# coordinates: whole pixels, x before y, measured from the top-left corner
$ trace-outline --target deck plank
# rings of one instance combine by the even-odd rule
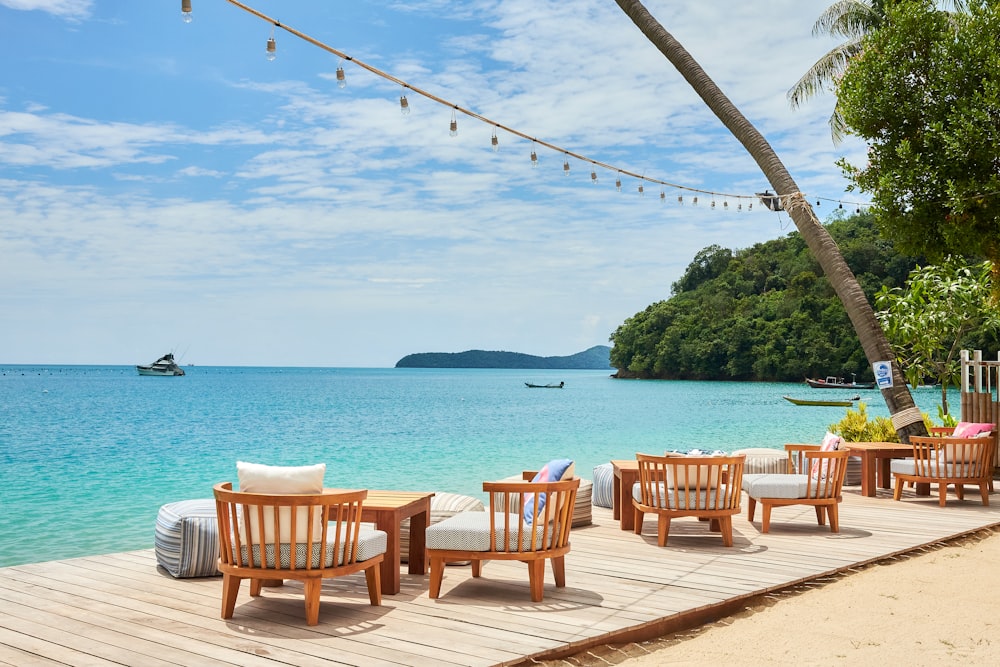
[[[667,547],[656,546],[655,517],[647,516],[642,535],[620,530],[607,509],[594,508],[594,525],[574,530],[566,562],[567,587],[556,590],[547,566],[544,602],[530,602],[526,566],[515,562],[488,562],[480,579],[472,579],[470,567],[447,567],[439,600],[427,598],[427,577],[401,572],[401,594],[383,597],[382,607],[370,607],[362,574],[324,582],[319,626],[305,626],[300,583],[265,589],[262,598],[251,599],[244,584],[232,620],[220,619],[221,578],[174,579],[157,567],[152,549],[0,568],[0,665],[249,665],[290,665],[481,666],[524,663],[529,659],[551,658],[597,644],[635,639],[674,624],[703,622],[745,599],[826,577],[960,535],[1000,525],[1000,507],[982,507],[977,494],[968,493],[964,502],[949,496],[948,507],[940,509],[935,498],[918,498],[908,491],[899,503],[884,489],[874,498],[863,497],[855,490],[845,492],[839,535],[817,526],[811,507],[776,508],[769,535],[759,533],[760,517],[751,525],[744,514],[734,520],[734,548],[725,548],[703,521],[674,520]]]

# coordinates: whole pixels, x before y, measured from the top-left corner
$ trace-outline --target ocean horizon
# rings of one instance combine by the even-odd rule
[[[518,474],[555,458],[573,458],[578,476],[591,479],[593,467],[613,459],[668,450],[731,451],[748,447],[782,448],[785,442],[820,442],[828,426],[842,418],[848,408],[795,406],[781,396],[839,398],[860,393],[870,415],[889,415],[879,391],[811,389],[805,383],[713,382],[613,379],[610,370],[427,369],[187,366],[183,377],[140,377],[133,366],[0,365],[0,566],[151,548],[158,507],[179,500],[211,497],[214,483],[235,480],[237,460],[276,465],[327,464],[327,487],[416,490],[458,493],[483,499],[482,482]],[[920,389],[912,392],[919,408],[936,419],[940,390]],[[525,384],[566,383],[563,389],[528,389]],[[948,397],[954,411],[959,405],[957,389]]]

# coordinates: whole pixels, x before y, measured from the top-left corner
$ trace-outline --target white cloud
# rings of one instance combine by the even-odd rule
[[[80,19],[88,17],[93,4],[93,0],[0,0],[0,5],[16,10],[33,11],[43,11],[66,19]]]

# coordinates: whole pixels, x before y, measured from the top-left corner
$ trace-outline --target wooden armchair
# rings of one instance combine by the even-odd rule
[[[922,483],[938,485],[940,507],[946,506],[947,485],[954,485],[956,494],[960,500],[964,499],[964,488],[965,484],[978,485],[984,506],[989,505],[989,492],[992,481],[992,459],[995,443],[992,437],[970,438],[911,436],[910,443],[913,448],[913,459],[899,459],[891,461],[890,468],[895,478],[894,499],[900,500],[904,483]]]
[[[745,489],[748,495],[748,521],[753,522],[757,503],[763,506],[762,533],[769,533],[772,507],[794,505],[814,505],[818,524],[823,526],[828,518],[832,532],[839,532],[839,504],[842,500],[841,494],[849,453],[845,450],[822,451],[818,445],[800,445],[791,444],[785,446],[789,454],[789,474],[756,475],[747,480]]]
[[[362,504],[367,495],[366,490],[312,494],[267,494],[232,491],[232,483],[226,482],[214,486],[220,545],[219,569],[223,574],[222,619],[232,618],[242,579],[250,579],[250,594],[259,597],[263,585],[288,579],[303,581],[305,596],[305,614],[308,625],[317,625],[322,579],[364,571],[371,605],[381,605],[380,570],[386,548],[386,533],[361,526]]]
[[[446,562],[472,561],[472,577],[480,578],[484,560],[516,560],[528,564],[530,594],[532,602],[542,602],[544,593],[544,566],[546,558],[550,560],[556,587],[565,587],[565,556],[570,550],[569,538],[577,490],[580,484],[580,477],[567,480],[543,483],[523,481],[483,482],[483,490],[491,500],[491,507],[485,512],[462,512],[427,528],[426,537],[427,554],[430,562],[429,599],[439,598]]]
[[[709,530],[720,532],[725,546],[733,547],[732,516],[740,511],[741,490],[745,455],[725,457],[721,456],[694,457],[669,455],[663,456],[637,454],[639,480],[632,489],[635,534],[641,534],[645,513],[656,513],[658,520],[658,546],[666,546],[671,519],[682,517],[694,517],[710,521]]]

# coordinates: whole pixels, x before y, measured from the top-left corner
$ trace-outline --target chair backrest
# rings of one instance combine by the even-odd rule
[[[577,492],[581,481],[578,476],[568,480],[551,482],[512,481],[483,482],[483,491],[488,494],[492,504],[488,512],[490,519],[490,551],[501,552],[535,552],[562,548],[568,544]]]
[[[321,569],[349,564],[357,561],[362,507],[368,491],[325,491],[319,494],[262,494],[233,491],[231,481],[214,485],[220,544],[220,558],[223,565],[258,570],[272,570]]]
[[[995,442],[993,437],[956,438],[952,437],[910,436],[909,440],[914,453],[915,474],[928,477],[949,477],[975,479],[985,478],[992,475],[992,458]]]
[[[844,450],[822,451],[823,450],[802,450],[805,466],[799,474],[807,475],[807,490],[803,498],[831,498],[840,497],[850,451]]]
[[[805,475],[812,467],[807,465],[805,456],[807,452],[821,451],[821,445],[815,444],[787,443],[784,447],[788,455],[788,465],[787,472],[791,474],[800,473]]]
[[[670,507],[676,509],[730,509],[739,507],[745,455],[733,456],[706,456],[702,457],[667,455],[662,456],[637,453],[641,499],[642,504],[651,507]]]

